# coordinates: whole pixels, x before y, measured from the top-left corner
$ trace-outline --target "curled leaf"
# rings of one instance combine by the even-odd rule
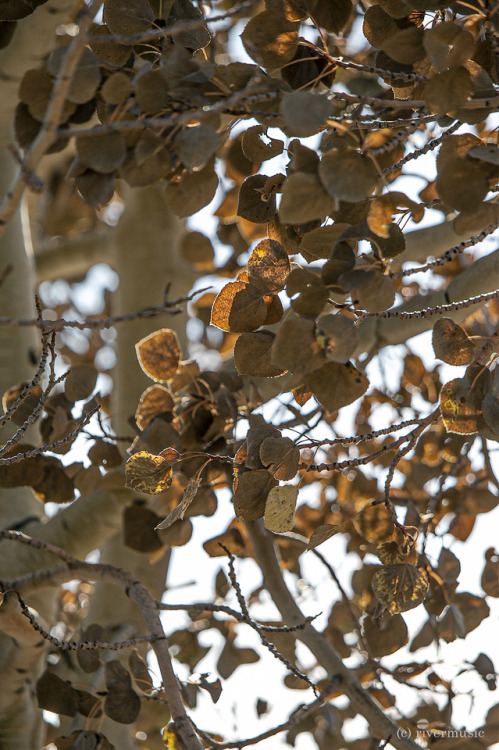
[[[125,465],[126,486],[138,492],[143,492],[147,494],[159,494],[163,492],[171,485],[172,479],[172,474],[171,463],[163,457],[149,453],[146,451],[141,451],[132,455]]]

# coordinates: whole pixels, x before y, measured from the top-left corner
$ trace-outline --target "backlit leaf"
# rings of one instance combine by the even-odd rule
[[[181,354],[176,333],[170,329],[161,329],[140,340],[136,345],[136,351],[138,360],[141,367],[147,376],[156,381],[166,381],[172,378],[177,370],[181,358]]]
[[[149,453],[146,451],[140,451],[129,458],[125,466],[126,482],[126,486],[138,492],[143,492],[147,494],[159,494],[163,492],[171,485],[172,479],[172,471],[170,462],[160,456]]]
[[[267,294],[276,293],[280,291],[284,288],[290,269],[290,265],[288,256],[285,250],[279,242],[271,239],[265,239],[256,246],[251,255],[248,261],[248,277],[250,282],[258,289]]]
[[[271,489],[267,497],[265,508],[264,521],[264,525],[268,530],[280,533],[290,531],[294,525],[294,515],[298,493],[298,488],[292,485],[276,486]]]
[[[416,607],[423,602],[428,590],[428,579],[417,567],[407,564],[386,565],[375,573],[372,582],[372,588],[377,598],[386,608],[392,614],[403,612]]]
[[[135,420],[139,428],[143,430],[148,426],[153,419],[161,414],[173,412],[173,399],[168,389],[159,384],[155,384],[146,389],[141,396],[135,415]]]
[[[477,420],[479,416],[473,401],[470,382],[465,378],[457,378],[445,384],[440,393],[440,409],[445,426],[448,432],[466,435],[476,433],[478,430]]]
[[[211,324],[225,331],[238,332],[252,331],[264,324],[267,316],[267,307],[261,295],[256,288],[241,281],[236,281],[225,285],[218,295],[213,305],[211,316]]]

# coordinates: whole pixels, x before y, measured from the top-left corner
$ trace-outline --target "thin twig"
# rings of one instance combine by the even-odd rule
[[[234,562],[235,558],[228,548],[220,542],[219,545],[225,551],[229,558],[229,578],[234,589],[245,622],[257,632],[263,645],[271,652],[273,656],[282,662],[287,668],[292,673],[300,679],[305,681],[312,689],[315,695],[319,695],[316,685],[303,673],[299,670],[287,659],[278,650],[263,634],[255,621],[250,616],[245,599],[243,595],[235,573]]]
[[[384,455],[389,451],[397,449],[407,441],[414,432],[405,435],[390,443],[383,446],[378,450],[371,454],[361,457],[340,462],[336,462],[316,464],[309,464],[302,462],[297,467],[306,471],[315,471],[319,472],[326,471],[340,471],[349,468],[354,468],[361,465],[365,465],[374,461]],[[437,420],[440,415],[440,409],[436,408],[432,413],[422,420],[417,428],[418,435],[430,424]]]
[[[58,650],[67,652],[71,651],[96,650],[100,649],[117,651],[144,643],[151,643],[161,637],[150,635],[140,636],[123,641],[110,642],[106,641],[62,641],[52,635],[41,626],[37,621],[22,598],[18,590],[14,589],[16,595],[20,605],[22,613],[29,621],[35,631],[40,633],[42,637],[57,648]]]
[[[98,404],[78,423],[77,427],[65,436],[51,443],[42,445],[31,450],[23,452],[7,458],[0,458],[0,465],[7,465],[17,463],[27,459],[32,458],[40,454],[53,451],[66,444],[73,441],[100,408],[100,404]],[[1,456],[3,453],[3,447],[0,451]]]
[[[368,312],[360,311],[360,318],[369,317],[411,319],[424,318],[466,308],[476,304],[482,304],[488,301],[499,297],[499,288],[497,290],[479,295],[456,302],[410,312],[396,310],[398,309],[378,312]]]
[[[405,156],[396,163],[383,170],[383,175],[386,176],[392,174],[400,169],[403,165],[412,160],[414,160],[438,147],[445,139],[461,126],[461,122],[457,121],[440,136],[430,141],[424,146]]]
[[[25,326],[36,326],[43,330],[58,331],[67,328],[73,328],[81,330],[103,328],[108,328],[122,322],[127,322],[141,318],[149,318],[160,314],[166,312],[173,315],[180,314],[184,309],[176,307],[181,303],[190,301],[198,295],[207,291],[211,287],[207,287],[196,291],[186,297],[182,297],[172,301],[165,301],[160,305],[153,307],[144,309],[133,313],[111,316],[106,318],[88,319],[84,321],[71,321],[63,319],[48,320],[35,318],[25,319],[20,319],[0,317],[0,325]]]
[[[312,440],[305,444],[301,444],[298,446],[300,449],[311,448],[323,445],[352,444],[356,444],[365,441],[369,441],[377,437],[387,435],[413,425],[422,423],[427,418],[413,418],[394,425],[358,435],[349,437],[344,437],[328,439]]]
[[[441,257],[422,265],[405,270],[396,272],[390,272],[389,276],[393,278],[398,278],[410,276],[418,273],[427,271],[443,265],[449,262],[466,249],[479,243],[496,230],[499,226],[499,220],[488,226],[478,234],[465,241],[462,242],[446,251]]]
[[[232,748],[238,750],[256,744],[291,728],[305,719],[311,713],[324,704],[328,696],[339,682],[338,678],[333,677],[327,684],[315,700],[309,704],[301,707],[285,722],[256,736],[242,740],[231,741],[220,743],[212,741],[207,750],[228,750]]]

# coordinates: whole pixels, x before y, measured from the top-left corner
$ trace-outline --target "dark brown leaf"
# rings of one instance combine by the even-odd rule
[[[118,723],[127,724],[132,724],[136,719],[140,710],[140,699],[131,686],[131,679],[127,670],[116,660],[112,660],[105,663],[105,674],[107,693],[104,705],[104,709],[107,716]]]
[[[257,174],[246,178],[240,187],[237,211],[237,214],[248,221],[255,223],[265,223],[272,220],[276,211],[276,200],[275,195],[266,196],[264,188],[268,178],[265,175]]]
[[[313,135],[321,130],[324,126],[331,111],[331,104],[326,97],[315,93],[299,91],[284,95],[280,105],[280,111],[286,123],[285,131],[287,135],[292,136],[305,137]]]
[[[469,338],[463,328],[448,318],[440,318],[435,324],[433,330],[432,342],[435,356],[448,364],[458,366],[470,364],[473,360],[476,352],[475,346]]]
[[[306,387],[311,390],[316,398],[329,412],[333,412],[353,402],[365,393],[369,386],[369,382],[365,375],[354,367],[351,363],[342,364],[330,361],[319,369],[307,374],[305,381]]]
[[[236,515],[246,521],[256,520],[264,515],[267,496],[271,488],[276,486],[277,482],[269,473],[265,468],[256,470],[243,472],[237,479],[237,484],[232,499]]]
[[[260,456],[262,463],[275,478],[284,481],[292,480],[296,475],[301,452],[290,438],[282,437],[268,437],[260,444]]]
[[[261,331],[242,333],[238,338],[234,347],[234,361],[238,372],[242,375],[250,375],[254,377],[276,377],[282,375],[286,369],[273,365],[271,359],[271,351],[275,336],[271,331],[262,330]]]
[[[137,503],[126,508],[123,517],[123,541],[126,546],[138,552],[145,553],[154,552],[164,547],[155,530],[161,519],[158,515],[144,505]]]
[[[167,203],[178,217],[183,218],[193,215],[209,204],[214,197],[218,187],[218,177],[214,169],[212,161],[199,171],[193,172],[187,172],[168,183],[166,190]]]
[[[242,41],[248,55],[260,65],[271,70],[279,68],[292,59],[295,54],[298,36],[297,29],[297,24],[288,21],[282,10],[271,8],[259,13],[248,22],[241,35]]]
[[[334,148],[326,152],[322,158],[319,168],[319,176],[322,183],[329,195],[336,199],[354,203],[361,201],[370,196],[376,186],[378,179],[378,174],[373,161],[366,156],[352,149],[343,148],[339,149]]]

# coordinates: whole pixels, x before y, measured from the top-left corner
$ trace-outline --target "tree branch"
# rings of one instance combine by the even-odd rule
[[[479,301],[472,306],[449,311],[448,315],[455,323],[461,323],[475,310],[483,305],[482,296],[496,291],[499,277],[499,249],[476,260],[456,277],[452,279],[446,288],[424,295],[416,295],[392,311],[399,313],[421,311],[427,308],[435,308],[476,297]],[[353,356],[358,356],[364,352],[373,350],[381,346],[400,344],[433,327],[432,317],[416,317],[402,320],[392,317],[390,318],[366,318],[359,326],[359,343]]]
[[[308,647],[322,667],[327,670],[329,677],[338,677],[341,681],[339,687],[349,699],[352,705],[368,722],[372,733],[378,737],[391,737],[392,745],[399,750],[421,750],[420,746],[408,738],[397,736],[397,727],[376,703],[362,686],[354,672],[346,667],[330,642],[309,623],[304,630],[296,633],[296,637]],[[263,531],[259,522],[247,522],[246,526],[250,535],[257,561],[264,575],[264,583],[285,622],[295,623],[304,619],[303,614],[286,586],[271,537]]]
[[[152,647],[157,657],[162,677],[163,687],[175,728],[187,750],[202,750],[202,746],[195,733],[190,719],[185,711],[179,686],[173,668],[168,648],[168,642],[163,629],[155,601],[143,584],[124,570],[110,565],[86,563],[75,558],[64,550],[16,532],[1,531],[0,535],[55,555],[64,560],[61,564],[30,573],[13,580],[3,582],[4,590],[17,589],[23,597],[46,586],[57,586],[75,578],[104,581],[119,587],[136,603],[140,610],[150,634],[153,638]],[[3,604],[0,608],[0,626],[2,613]]]
[[[5,231],[5,227],[16,211],[23,195],[26,185],[26,179],[33,175],[41,159],[46,153],[48,149],[57,139],[57,129],[60,123],[67,94],[72,83],[73,77],[87,40],[87,33],[95,15],[105,0],[95,0],[83,11],[79,26],[79,33],[69,47],[54,85],[51,98],[42,124],[38,135],[31,145],[26,149],[25,155],[15,178],[0,206],[0,237]]]

